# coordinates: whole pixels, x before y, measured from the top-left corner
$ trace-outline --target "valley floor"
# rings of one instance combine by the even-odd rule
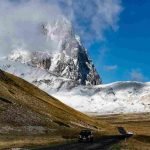
[[[13,136],[9,136],[3,137],[5,136],[0,136],[0,148],[1,150],[4,146],[6,149],[6,145],[9,147],[13,147],[13,145],[17,145],[19,147],[27,147],[24,145],[27,145],[32,148],[38,145],[43,147],[49,147],[49,148],[53,145],[57,145],[65,143],[67,143],[63,145],[65,149],[67,146],[69,149],[69,146],[77,148],[76,146],[81,147],[93,148],[94,144],[97,147],[105,147],[107,142],[107,149],[112,150],[149,150],[150,148],[150,113],[144,113],[140,114],[123,114],[109,115],[97,116],[93,116],[93,118],[95,118],[99,121],[105,121],[114,126],[115,127],[123,127],[126,131],[134,133],[133,134],[133,136],[128,139],[123,138],[121,137],[118,139],[119,136],[110,136],[112,131],[110,131],[110,135],[107,137],[106,135],[106,138],[101,138],[105,135],[101,135],[101,136],[102,137],[98,139],[98,142],[94,141],[93,146],[86,143],[75,143],[78,141],[73,136],[78,134],[74,132],[71,132],[70,137],[55,136],[38,136],[40,137],[32,136],[21,136],[23,137],[18,136],[14,137]],[[65,131],[65,132],[67,136],[67,132]],[[60,148],[60,146],[57,147]]]
[[[120,114],[116,115],[98,116],[96,117],[97,119],[103,121],[101,120],[106,121],[113,125],[117,127],[124,127],[128,132],[132,132],[133,133],[133,137],[129,138],[127,141],[123,141],[118,144],[114,145],[111,149],[112,150],[150,150],[150,113],[143,113],[141,114],[124,114],[126,115]]]

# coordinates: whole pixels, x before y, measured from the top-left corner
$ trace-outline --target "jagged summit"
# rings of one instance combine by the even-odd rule
[[[86,50],[82,44],[79,36],[75,35],[73,28],[70,22],[66,19],[60,16],[60,20],[56,19],[52,20],[51,23],[43,24],[42,25],[42,31],[47,38],[47,40],[50,40],[54,42],[52,43],[57,43],[55,50],[51,49],[45,50],[44,48],[40,51],[31,51],[25,50],[21,48],[12,51],[7,58],[12,61],[16,61],[34,67],[36,67],[44,69],[60,77],[70,79],[82,85],[97,85],[102,83],[101,79],[96,70],[94,65],[91,60],[90,60]]]

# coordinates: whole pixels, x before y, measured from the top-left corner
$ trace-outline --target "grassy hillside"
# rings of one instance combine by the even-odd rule
[[[46,136],[53,138],[56,137],[61,141],[60,139],[67,138],[71,137],[76,136],[81,128],[88,128],[92,129],[101,134],[103,134],[111,130],[114,134],[116,131],[114,127],[109,125],[103,121],[97,121],[91,117],[85,115],[65,105],[55,98],[42,91],[35,86],[31,84],[20,78],[14,76],[1,70],[0,71],[0,147],[5,147],[6,143],[7,145],[11,145],[11,141],[15,140],[22,136],[25,138],[26,135],[27,138],[32,137],[32,141],[28,142],[27,141],[25,145],[34,141],[32,136]],[[44,143],[48,140],[45,139]],[[34,143],[37,144],[37,141]],[[51,141],[55,141],[54,139]],[[17,144],[12,144],[15,145]]]

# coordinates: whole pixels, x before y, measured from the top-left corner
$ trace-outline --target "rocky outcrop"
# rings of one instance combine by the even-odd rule
[[[51,59],[49,58],[47,59],[43,59],[43,60],[39,62],[37,66],[44,69],[49,70],[51,63]]]

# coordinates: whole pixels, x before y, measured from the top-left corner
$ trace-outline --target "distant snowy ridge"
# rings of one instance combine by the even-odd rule
[[[66,92],[60,91],[56,93],[51,94],[58,98],[63,102],[68,105],[76,109],[85,113],[106,114],[110,114],[131,113],[150,112],[150,83],[143,83],[131,81],[126,81],[128,82],[117,82],[109,84],[104,85],[92,86],[80,86]],[[47,91],[49,93],[51,92],[46,87],[44,88],[43,86],[43,90]]]

